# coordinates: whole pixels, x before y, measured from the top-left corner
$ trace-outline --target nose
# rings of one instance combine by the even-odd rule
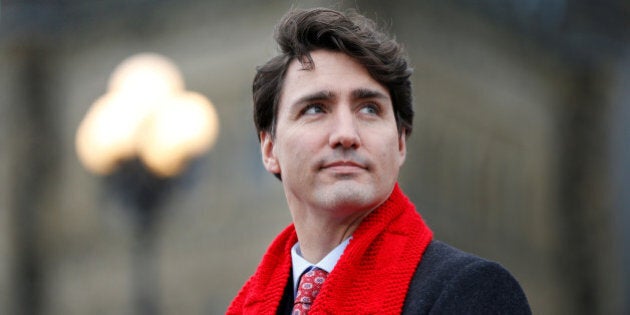
[[[329,142],[330,146],[334,148],[340,147],[344,149],[355,149],[361,146],[360,136],[356,120],[349,109],[336,111],[330,131]]]

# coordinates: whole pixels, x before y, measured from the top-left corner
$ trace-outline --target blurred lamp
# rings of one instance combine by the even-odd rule
[[[176,66],[167,58],[157,54],[143,53],[131,57],[122,62],[111,75],[108,92],[95,101],[80,124],[76,136],[76,148],[79,159],[88,170],[100,175],[111,174],[121,162],[137,157],[156,175],[162,177],[171,177],[180,173],[188,160],[199,156],[212,147],[218,135],[219,123],[213,104],[203,95],[185,90],[182,77]]]
[[[138,314],[156,315],[158,311],[158,282],[159,274],[154,250],[157,211],[165,194],[184,169],[188,161],[201,155],[212,147],[217,137],[219,126],[217,114],[211,102],[201,94],[184,90],[183,78],[176,66],[165,57],[155,54],[144,53],[127,58],[112,72],[107,93],[95,101],[78,127],[76,138],[76,148],[79,159],[88,170],[100,175],[106,175],[110,187],[132,207],[135,225],[135,245],[132,250],[135,302]]]

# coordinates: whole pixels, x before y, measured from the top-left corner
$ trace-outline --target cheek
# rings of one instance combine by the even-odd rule
[[[377,148],[382,151],[380,151],[381,163],[387,168],[391,170],[397,170],[401,166],[402,160],[399,141],[397,133],[395,135],[391,135],[387,137],[384,137],[385,142],[379,143]]]
[[[317,141],[307,135],[292,133],[285,136],[276,148],[279,161],[282,167],[287,168],[299,169],[302,168],[307,167],[308,160],[313,158],[316,153]]]

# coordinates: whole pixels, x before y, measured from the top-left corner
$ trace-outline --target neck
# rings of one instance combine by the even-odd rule
[[[300,242],[300,248],[303,258],[314,264],[322,260],[325,256],[346,239],[352,235],[361,222],[371,211],[366,211],[341,219],[337,218],[325,217],[307,212],[301,215],[297,215],[293,212],[294,223],[299,242]]]

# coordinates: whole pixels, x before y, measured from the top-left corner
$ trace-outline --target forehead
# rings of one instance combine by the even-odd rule
[[[316,50],[310,53],[313,61],[312,67],[306,68],[299,60],[295,59],[289,64],[285,78],[280,100],[280,104],[296,99],[303,95],[313,93],[324,91],[332,93],[336,95],[343,95],[361,89],[369,89],[381,92],[382,94],[389,95],[389,91],[381,84],[372,77],[364,66],[351,57],[343,53],[324,50]]]

